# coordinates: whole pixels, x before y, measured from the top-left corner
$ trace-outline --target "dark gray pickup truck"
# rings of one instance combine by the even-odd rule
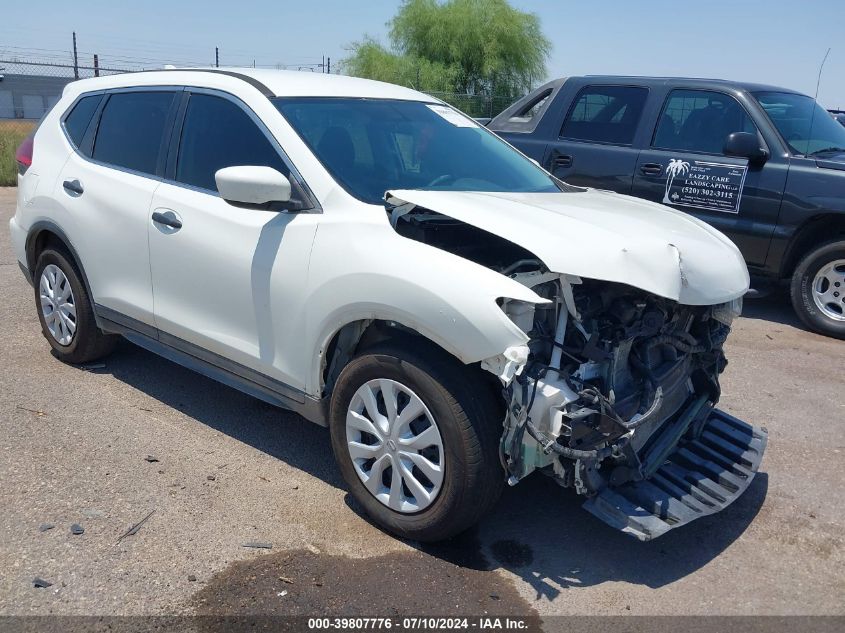
[[[789,283],[794,310],[812,330],[845,339],[845,129],[810,97],[785,89],[763,85],[701,79],[590,76],[553,80],[522,99],[489,122],[488,127],[569,184],[615,191],[656,201],[695,215],[729,236],[741,250],[757,287],[767,283]]]

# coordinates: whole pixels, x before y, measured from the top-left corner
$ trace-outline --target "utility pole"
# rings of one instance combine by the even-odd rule
[[[79,79],[78,59],[77,50],[77,43],[76,34],[74,30],[73,35],[73,54],[74,72],[74,76],[75,80]]]
[[[327,74],[331,74],[331,59],[332,58],[328,57],[327,62]]]
[[[95,77],[99,77],[100,76],[99,69],[98,54],[94,54],[93,58],[94,72]]]
[[[218,67],[219,69],[219,47],[215,47],[215,67]]]
[[[320,64],[321,70],[322,73],[326,73],[326,59],[324,54],[322,57],[322,63]]]

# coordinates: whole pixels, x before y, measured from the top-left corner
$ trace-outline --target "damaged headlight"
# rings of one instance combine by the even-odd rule
[[[743,303],[742,296],[729,302],[713,306],[712,311],[712,317],[730,328],[734,319],[741,315]]]
[[[536,304],[529,302],[512,299],[504,298],[499,300],[499,306],[512,322],[523,332],[527,333],[531,330],[533,326]]]

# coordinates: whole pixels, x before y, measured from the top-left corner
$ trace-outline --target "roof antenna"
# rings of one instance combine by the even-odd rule
[[[808,156],[812,155],[809,151],[810,147],[810,142],[812,139],[812,133],[815,114],[818,107],[817,101],[822,73],[825,64],[831,50],[829,46],[820,66],[818,74],[817,83],[814,99],[814,106],[812,111],[810,125],[808,133],[808,141],[807,150],[804,155]]]

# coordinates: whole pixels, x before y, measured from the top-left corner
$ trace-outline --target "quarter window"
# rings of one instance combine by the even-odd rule
[[[644,87],[615,86],[589,86],[581,90],[562,127],[561,137],[569,139],[624,145],[631,145],[649,92]]]
[[[202,94],[192,94],[189,101],[182,130],[176,173],[176,181],[216,192],[215,173],[221,168],[243,165],[271,167],[288,176],[289,170],[274,146],[247,113],[232,101],[219,97]]]
[[[155,174],[168,114],[175,93],[166,91],[144,92],[132,92],[111,94],[101,115],[93,151],[93,159],[147,174]]]
[[[665,104],[657,126],[652,145],[657,148],[718,154],[722,154],[725,141],[728,135],[735,132],[744,132],[757,133],[756,127],[742,106],[731,96],[716,92],[692,90],[673,90]]]
[[[101,100],[102,95],[94,95],[84,97],[78,101],[72,110],[65,119],[64,125],[69,137],[75,146],[81,146],[84,135],[93,116]]]

